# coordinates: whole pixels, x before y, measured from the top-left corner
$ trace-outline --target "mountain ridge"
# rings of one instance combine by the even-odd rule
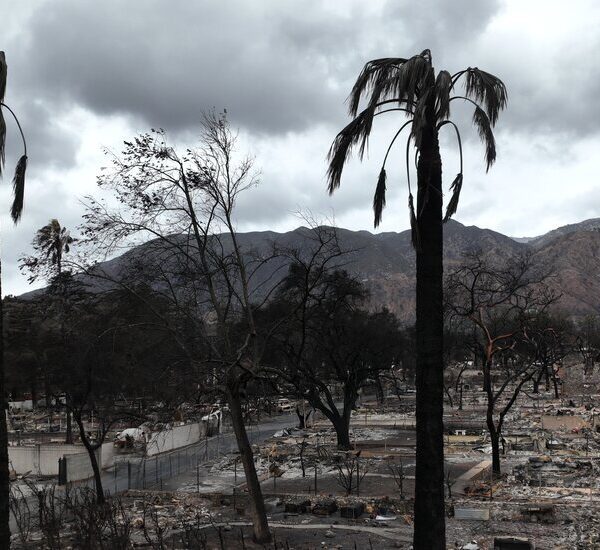
[[[545,234],[525,241],[507,236],[494,230],[464,225],[452,219],[444,227],[444,265],[447,270],[458,264],[466,251],[478,249],[502,261],[524,252],[532,253],[533,261],[554,272],[552,283],[562,295],[559,306],[570,315],[579,316],[600,312],[600,217],[553,229]],[[404,322],[413,322],[415,307],[415,254],[412,247],[410,231],[374,233],[366,230],[355,231],[336,227],[341,248],[353,251],[346,268],[364,282],[370,293],[372,308],[388,307]],[[238,240],[245,249],[254,249],[259,253],[266,253],[275,241],[281,246],[302,248],[307,245],[308,227],[299,227],[289,232],[262,231],[238,232]],[[100,264],[100,268],[115,276],[135,261],[139,261],[151,247],[152,241],[133,248],[121,255]],[[285,273],[281,262],[275,265],[281,272],[268,271],[260,275],[259,281],[272,276],[274,281]],[[20,296],[26,299],[40,291],[34,291]]]

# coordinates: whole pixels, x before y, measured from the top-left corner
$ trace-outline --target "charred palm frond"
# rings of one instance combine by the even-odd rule
[[[22,154],[17,164],[13,180],[13,202],[11,208],[11,216],[14,222],[17,223],[21,217],[24,201],[24,196],[25,176],[27,165],[27,156]]]
[[[2,171],[4,166],[5,156],[6,125],[2,112],[1,105],[0,108],[0,176],[2,175]],[[4,52],[0,50],[0,103],[3,103],[6,88],[7,74],[7,66]]]
[[[6,133],[6,124],[2,113],[2,109],[0,107],[0,178],[2,175],[5,162],[5,155]]]
[[[7,75],[7,67],[5,55],[4,51],[0,51],[0,101],[4,101],[5,91],[6,91]]]
[[[386,202],[385,197],[387,176],[385,170],[385,166],[390,152],[395,142],[401,133],[407,126],[413,122],[411,119],[403,124],[393,137],[386,152],[378,180],[373,202],[373,207],[375,216],[374,219],[374,228],[378,227],[382,219],[382,212]],[[410,137],[407,142],[410,143]],[[410,188],[410,180],[408,184]]]
[[[353,87],[348,99],[350,116],[355,117],[358,112],[358,110],[362,96],[368,94],[371,89],[385,81],[390,81],[392,76],[397,76],[400,69],[407,59],[403,58],[381,58],[366,63]]]
[[[11,217],[16,224],[20,218],[23,208],[25,176],[27,165],[27,147],[25,137],[19,121],[16,115],[12,109],[4,103],[4,97],[6,88],[7,74],[7,66],[4,52],[0,50],[0,175],[1,177],[5,158],[6,126],[2,111],[3,109],[7,109],[13,117],[18,127],[23,143],[23,154],[17,163],[13,180],[13,192],[14,198],[11,210]]]
[[[431,94],[436,92],[432,89],[427,87],[422,93],[416,105],[413,121],[412,134],[416,146],[418,150],[420,148],[423,131],[430,121],[427,120],[427,105],[430,99]]]
[[[436,116],[438,121],[442,121],[448,119],[450,115],[450,96],[453,86],[452,78],[449,72],[445,70],[443,70],[438,73],[435,84],[436,104]]]
[[[371,108],[368,108],[363,111],[337,135],[332,145],[328,154],[329,166],[327,174],[329,193],[333,193],[339,186],[344,165],[348,159],[354,146],[360,143],[359,156],[362,158],[367,147],[375,110]]]
[[[450,102],[459,98],[474,105],[473,122],[485,147],[485,160],[487,171],[496,159],[495,139],[492,130],[500,112],[507,104],[506,86],[496,76],[476,68],[469,68],[452,75],[443,69],[436,75],[432,65],[431,51],[425,50],[409,58],[382,58],[368,62],[361,72],[348,98],[349,112],[355,119],[337,135],[328,154],[329,166],[327,174],[329,193],[339,187],[343,169],[354,147],[358,146],[361,159],[366,151],[375,116],[394,111],[404,111],[411,119],[411,133],[407,141],[407,174],[410,212],[414,246],[418,249],[420,245],[418,222],[419,216],[415,214],[412,191],[410,187],[409,158],[410,141],[414,139],[415,151],[415,163],[419,156],[424,131],[436,133],[444,124],[452,124],[456,132],[460,154],[460,170],[451,186],[452,196],[446,208],[445,222],[456,212],[463,181],[463,164],[461,138],[457,127],[450,119]],[[400,128],[389,145],[379,176],[373,199],[374,219],[375,228],[379,225],[386,202],[387,176],[385,162],[392,146],[405,124]],[[465,81],[465,96],[451,96],[456,84],[463,77]],[[422,203],[426,204],[429,185],[419,192],[425,194]],[[359,114],[359,106],[364,99],[367,107]]]
[[[418,88],[424,89],[426,85],[426,80],[431,71],[431,58],[429,50],[425,51],[408,59],[402,58],[386,58],[374,60],[366,64],[358,78],[348,98],[350,116],[356,116],[362,97],[369,96],[369,107],[374,108],[383,101],[397,101],[399,105],[404,105],[410,110],[415,102]]]
[[[480,138],[483,142],[485,147],[485,152],[486,172],[487,172],[496,159],[496,155],[495,140],[490,120],[484,110],[477,106],[476,105],[473,115],[473,122],[477,129]]]
[[[452,194],[450,201],[448,203],[443,221],[445,223],[450,219],[452,215],[456,213],[459,201],[461,189],[462,187],[463,177],[462,173],[458,173],[450,187]]]
[[[495,76],[477,68],[469,68],[466,72],[465,89],[466,95],[482,105],[489,119],[492,128],[497,121],[499,111],[506,107],[508,98],[506,88],[503,82]]]
[[[459,201],[461,188],[462,188],[463,176],[463,165],[462,142],[459,130],[455,123],[449,120],[447,120],[438,124],[438,130],[445,125],[451,125],[454,129],[456,134],[459,150],[460,170],[450,187],[452,194],[451,198],[446,208],[446,212],[443,221],[445,223],[456,213]]]
[[[417,219],[414,206],[414,201],[412,193],[410,192],[408,202],[410,214],[411,238],[413,248],[418,252],[421,251],[421,246],[420,233]]]
[[[14,197],[11,209],[11,216],[14,222],[17,223],[21,216],[23,205],[24,194],[25,176],[27,165],[27,147],[25,137],[20,123],[13,110],[4,103],[0,102],[0,108],[6,108],[12,115],[20,132],[24,149],[24,154],[22,155],[17,163],[13,179],[13,193]],[[4,147],[4,136],[0,140],[0,144]],[[4,149],[2,149],[2,156],[4,155]]]
[[[386,204],[386,181],[387,177],[386,173],[385,168],[382,167],[378,179],[373,201],[374,219],[374,227],[378,227],[381,221],[382,217],[382,212]]]

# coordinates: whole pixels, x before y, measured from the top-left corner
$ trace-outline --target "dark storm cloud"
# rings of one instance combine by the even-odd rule
[[[439,46],[453,28],[459,33],[463,43],[480,32],[497,8],[497,1],[479,1],[466,18],[463,12],[465,1],[436,4],[430,0],[416,8],[413,2],[388,3],[382,11],[369,11],[341,3],[336,10],[318,2],[308,3],[305,10],[299,11],[295,3],[147,1],[127,1],[106,0],[102,2],[80,1],[55,1],[33,13],[29,23],[30,41],[20,54],[19,64],[27,68],[26,82],[30,88],[62,101],[72,101],[100,114],[117,113],[141,116],[147,123],[175,129],[196,124],[201,109],[227,107],[239,123],[255,131],[267,132],[298,131],[319,121],[341,120],[345,95],[365,60],[372,56],[393,55],[427,45]]]
[[[507,223],[498,198],[487,193],[491,181],[511,188],[523,205],[539,205],[538,211],[522,211],[525,221],[513,220],[519,234],[528,234],[527,223],[544,210],[541,191],[527,196],[539,168],[556,160],[574,167],[583,162],[574,155],[587,140],[588,157],[597,140],[600,111],[600,56],[594,55],[600,45],[594,23],[599,14],[592,3],[583,1],[567,11],[559,2],[519,2],[515,0],[374,0],[254,1],[147,0],[30,0],[23,2],[0,1],[6,31],[0,48],[7,51],[9,78],[7,97],[16,107],[28,137],[31,182],[24,221],[7,240],[7,266],[14,269],[14,258],[38,227],[56,215],[72,229],[79,223],[82,209],[76,197],[92,191],[98,161],[90,152],[106,145],[119,151],[119,143],[135,132],[162,125],[176,141],[192,144],[202,110],[227,108],[234,126],[241,129],[243,149],[256,154],[263,185],[240,203],[240,222],[254,228],[290,227],[290,212],[304,208],[329,213],[334,207],[338,218],[354,228],[370,228],[372,191],[386,142],[394,134],[393,121],[379,122],[371,143],[371,159],[348,168],[342,189],[331,199],[324,193],[325,154],[336,132],[348,122],[344,101],[364,62],[377,57],[410,55],[431,47],[436,69],[455,71],[473,65],[501,76],[509,89],[509,107],[498,123],[498,164],[475,194],[477,173],[483,178],[482,151],[470,120],[472,110],[453,104],[453,115],[462,128],[468,171],[463,213],[476,217],[473,222],[490,226]],[[405,220],[405,180],[402,166],[392,168],[389,203],[401,207],[401,220]],[[457,161],[452,134],[443,135],[445,169],[453,175]],[[9,158],[19,154],[19,137],[9,130]],[[575,203],[561,206],[574,222],[580,215]],[[578,171],[580,181],[589,181],[587,164]],[[560,165],[543,173],[548,182],[558,173]],[[553,27],[546,28],[548,15],[553,17]],[[393,219],[390,205],[384,222]],[[391,224],[383,229],[403,229]]]
[[[344,123],[343,102],[365,59],[387,55],[407,55],[431,47],[437,67],[457,70],[470,64],[493,71],[506,80],[512,102],[501,127],[526,132],[561,130],[582,133],[596,131],[594,123],[600,113],[600,103],[592,100],[600,93],[597,56],[589,56],[585,66],[574,62],[581,48],[573,47],[539,58],[524,36],[519,44],[507,40],[503,45],[486,43],[486,32],[503,7],[499,0],[397,1],[384,3],[378,8],[358,4],[310,2],[300,11],[294,2],[191,2],[180,0],[79,1],[60,0],[46,3],[32,13],[27,23],[28,37],[11,56],[21,69],[20,79],[31,97],[53,107],[82,106],[97,114],[120,114],[137,118],[139,127],[162,126],[172,131],[196,126],[202,110],[228,108],[236,124],[265,135],[305,130],[318,123]],[[566,83],[586,100],[566,101]],[[50,119],[41,119],[41,128]]]
[[[52,111],[49,105],[39,102],[27,102],[23,100],[17,100],[15,108],[26,137],[28,157],[35,159],[35,163],[29,167],[29,175],[43,175],[43,171],[52,168],[67,168],[71,166],[78,147],[78,141],[74,128],[66,127],[60,124],[60,112]],[[11,117],[7,116],[7,157],[9,170],[22,153],[23,147],[21,137]]]
[[[30,22],[31,42],[22,55],[22,63],[29,59],[27,81],[31,89],[43,89],[45,94],[82,105],[99,114],[120,114],[140,116],[146,123],[176,129],[196,124],[202,109],[227,107],[245,127],[267,132],[301,130],[314,121],[332,115],[328,111],[336,104],[330,65],[321,44],[310,41],[305,35],[309,25],[300,25],[288,36],[286,29],[294,29],[293,19],[274,4],[271,8],[253,3],[238,3],[235,8],[230,3],[165,1],[125,2],[111,0],[102,2],[54,2],[33,14]],[[312,28],[313,33],[326,33],[333,38],[341,30],[339,26],[317,18]]]
[[[383,12],[383,18],[398,26],[409,41],[412,50],[419,51],[425,48],[431,49],[434,56],[434,62],[439,58],[445,63],[453,60],[453,56],[471,40],[484,32],[490,20],[498,11],[500,7],[500,0],[479,0],[475,3],[471,0],[455,0],[447,2],[440,2],[436,0],[423,0],[419,2],[402,0],[398,2],[389,2]]]

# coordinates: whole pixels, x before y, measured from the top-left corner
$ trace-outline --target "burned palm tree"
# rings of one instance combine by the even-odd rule
[[[37,231],[32,243],[34,254],[20,258],[20,268],[29,272],[28,282],[33,283],[41,276],[45,276],[50,284],[47,293],[52,299],[57,310],[60,327],[62,352],[66,349],[65,317],[68,299],[67,290],[70,272],[63,273],[63,256],[70,251],[70,247],[75,241],[66,227],[63,227],[57,219],[51,219],[48,223]],[[65,444],[73,444],[73,439],[71,411],[67,410]],[[46,403],[48,403],[49,393],[49,387],[46,383]],[[48,380],[47,375],[44,380]]]
[[[455,101],[466,102],[474,107],[472,120],[485,147],[485,161],[488,170],[495,160],[496,152],[493,130],[500,111],[507,105],[506,86],[496,77],[477,68],[468,68],[453,74],[443,70],[435,73],[430,50],[425,50],[410,58],[384,58],[367,62],[349,95],[349,112],[353,120],[336,137],[329,152],[328,187],[331,194],[339,187],[343,170],[353,150],[357,149],[361,160],[366,151],[375,118],[386,113],[406,117],[387,148],[376,187],[373,202],[375,227],[379,225],[386,202],[387,177],[385,164],[393,146],[404,129],[409,129],[406,144],[406,162],[408,189],[408,202],[413,243],[417,258],[416,322],[417,343],[417,403],[416,414],[417,432],[414,549],[443,549],[445,545],[443,450],[443,340],[442,285],[443,221],[447,221],[456,211],[463,182],[462,149],[459,129],[450,118],[451,106]],[[439,131],[447,125],[455,131],[460,157],[460,169],[450,186],[452,193],[443,216],[442,167],[439,144]],[[414,151],[417,175],[417,203],[415,208],[410,180],[411,145]],[[464,92],[457,93],[458,83],[464,83]]]
[[[63,260],[64,254],[69,253],[71,246],[75,241],[66,227],[61,226],[60,222],[56,219],[51,219],[47,224],[39,229],[36,233],[32,243],[34,251],[33,255],[20,258],[20,268],[29,271],[28,282],[34,282],[41,276],[46,277],[51,283],[53,279],[60,279],[63,272]]]
[[[9,504],[8,438],[6,420],[6,412],[7,408],[5,391],[4,354],[2,323],[1,276],[1,260],[0,263],[0,412],[0,548],[10,548]],[[6,109],[15,119],[23,141],[24,152],[17,163],[13,180],[13,201],[10,212],[12,219],[16,223],[20,220],[23,206],[25,174],[27,163],[26,141],[20,124],[14,112],[4,101],[7,78],[7,66],[4,52],[0,50],[0,178],[3,172],[5,157],[6,131],[6,124],[3,114]]]

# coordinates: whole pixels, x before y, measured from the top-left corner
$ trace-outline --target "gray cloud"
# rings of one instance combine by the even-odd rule
[[[226,2],[173,0],[36,0],[8,5],[9,0],[0,0],[0,13],[7,13],[8,29],[3,36],[10,69],[7,97],[16,107],[28,137],[31,178],[24,223],[7,235],[8,290],[22,285],[14,271],[15,260],[38,227],[55,215],[70,227],[76,226],[82,210],[75,197],[91,191],[96,167],[89,154],[90,144],[113,146],[150,126],[162,126],[179,142],[192,137],[202,110],[227,108],[233,124],[242,130],[244,148],[255,153],[264,184],[240,203],[240,224],[250,228],[288,227],[298,222],[292,213],[301,207],[328,214],[335,207],[337,219],[354,228],[371,228],[371,197],[383,150],[394,123],[379,123],[368,162],[350,164],[340,192],[330,199],[324,192],[324,156],[336,132],[348,122],[344,101],[364,62],[375,57],[411,55],[426,47],[432,48],[436,68],[454,71],[476,65],[503,78],[509,88],[509,107],[498,122],[499,163],[484,180],[478,137],[470,127],[470,110],[457,106],[453,111],[463,130],[468,168],[461,214],[470,222],[524,234],[540,231],[539,215],[554,211],[543,191],[557,188],[571,170],[583,182],[592,170],[576,152],[596,150],[600,112],[600,91],[597,25],[600,13],[591,0],[565,11],[560,2],[551,0],[516,6],[503,0],[393,0],[323,2],[316,0],[301,4],[271,0]],[[391,186],[383,230],[405,228],[405,175],[399,160],[390,170]],[[577,200],[560,206],[565,223],[600,212],[592,199],[585,207]],[[455,174],[455,147],[449,135],[443,138],[445,176]],[[9,137],[9,165],[19,153],[19,140],[11,130]],[[83,111],[93,122],[81,128],[78,113]],[[506,206],[507,195],[521,204],[520,211]],[[530,163],[542,167],[552,163],[553,170],[534,170]],[[104,123],[113,133],[101,131]],[[542,171],[544,182],[535,180]],[[572,162],[573,170],[561,168]]]

